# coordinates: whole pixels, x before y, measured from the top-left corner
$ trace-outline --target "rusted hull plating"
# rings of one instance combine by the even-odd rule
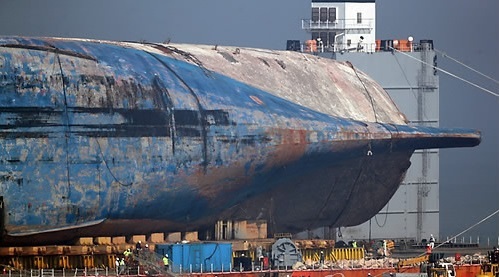
[[[296,53],[251,49],[210,48],[205,46],[141,44],[68,39],[10,37],[0,39],[0,173],[1,223],[7,241],[14,243],[29,238],[48,243],[83,235],[114,235],[195,229],[212,224],[219,219],[268,219],[274,232],[292,232],[322,226],[349,226],[361,223],[377,213],[395,192],[410,164],[409,159],[415,149],[445,147],[467,147],[479,144],[481,135],[474,130],[446,129],[407,126],[402,115],[379,85],[347,64]]]

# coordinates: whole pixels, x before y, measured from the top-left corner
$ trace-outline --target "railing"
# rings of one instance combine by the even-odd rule
[[[302,29],[307,30],[349,30],[368,29],[372,29],[374,24],[374,19],[363,19],[361,23],[357,23],[357,19],[338,19],[332,22],[330,21],[313,21],[310,19],[302,19]]]
[[[20,270],[15,270],[11,269],[7,270],[4,270],[1,276],[12,277],[74,277],[97,276],[119,276],[117,270],[109,268],[94,268],[90,269],[82,268],[77,268],[75,269],[42,269]],[[134,275],[138,275],[136,270]]]
[[[340,52],[338,53],[347,52],[365,52],[369,53],[376,52],[377,48],[376,43],[356,43],[358,44],[335,43],[325,50],[325,52]]]
[[[388,51],[394,51],[393,49],[404,52],[417,52],[426,51],[431,49],[427,47],[423,47],[422,44],[414,42],[410,43],[410,45],[402,45],[394,46],[391,40],[386,40],[392,43],[382,44],[386,41],[381,41],[380,46],[375,43],[353,43],[349,44],[345,43],[336,43],[329,45],[325,45],[321,43],[316,43],[316,46],[310,47],[305,43],[301,45],[301,51],[304,52],[320,53],[327,52],[339,53],[354,52],[361,52],[370,53]]]
[[[213,274],[213,276],[236,273],[236,274],[231,276],[241,276],[242,270],[237,270],[231,269],[223,271],[210,271],[196,272],[188,270],[173,274],[170,272],[166,274],[161,272],[151,273],[146,272],[144,268],[139,266],[135,268],[128,268],[122,273],[118,274],[115,269],[107,268],[77,269],[68,270],[54,269],[44,269],[43,276],[40,270],[6,270],[0,276],[11,277],[39,277],[44,276],[61,277],[76,277],[131,276],[170,276],[181,277],[196,276],[196,274]],[[391,268],[395,269],[395,264],[386,260],[379,264],[366,264],[363,262],[345,261],[343,260],[332,264],[330,260],[320,264],[312,264],[307,266],[303,265],[298,268],[286,267],[277,268],[273,269],[269,268],[264,269],[256,267],[243,271],[246,273],[253,273],[257,272],[268,273],[277,273],[303,271],[329,271],[334,269],[339,270],[354,270],[358,271],[362,270],[371,272],[376,270],[383,271]],[[475,265],[479,267],[480,260],[468,260],[459,262],[461,266],[471,265]]]
[[[2,273],[0,271],[0,276],[11,277],[74,277],[121,276],[173,276],[177,277],[186,276],[191,276],[194,274],[207,273],[220,274],[224,274],[242,272],[242,271],[229,270],[221,271],[204,271],[200,272],[190,271],[189,270],[178,273],[153,272],[153,273],[146,272],[143,268],[139,267],[132,269],[128,268],[122,273],[117,273],[115,269],[110,269],[108,268],[104,269],[100,268],[86,269],[58,270],[54,269],[34,270],[24,270],[20,271],[16,270],[7,270]],[[262,269],[254,268],[245,272],[288,272],[293,269],[289,266],[288,268],[272,269],[260,270]]]
[[[484,247],[491,247],[499,245],[499,236],[495,237],[483,237],[477,236],[475,237],[471,236],[467,237],[463,236],[459,238],[458,237],[454,237],[452,238],[446,237],[445,241],[450,243],[459,244],[459,243],[463,244],[467,243],[468,244],[475,244]]]
[[[2,272],[0,272],[0,276],[5,277],[74,277],[135,276],[188,277],[210,274],[215,277],[220,275],[233,276],[244,276],[240,273],[250,273],[248,276],[256,276],[251,273],[268,273],[270,277],[274,273],[287,273],[299,271],[315,271],[348,270],[365,271],[363,276],[367,276],[367,271],[373,273],[372,276],[378,276],[372,272],[378,270],[380,274],[386,270],[396,269],[397,260],[384,258],[380,259],[367,258],[360,260],[341,260],[337,261],[327,260],[320,262],[311,263],[307,262],[297,267],[264,268],[258,263],[252,263],[251,268],[244,268],[230,265],[229,268],[221,270],[213,270],[214,266],[210,266],[211,270],[204,270],[200,271],[190,270],[183,270],[179,272],[173,273],[169,270],[168,272],[148,272],[149,266],[127,266],[123,272],[119,272],[113,268],[92,268],[60,269],[20,270],[6,269]],[[477,266],[486,259],[486,255],[467,255],[463,257],[459,256],[461,260],[457,264],[465,270],[464,266]],[[197,266],[192,265],[188,268],[193,268]]]

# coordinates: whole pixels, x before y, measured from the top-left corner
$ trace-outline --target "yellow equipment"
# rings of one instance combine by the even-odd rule
[[[477,277],[499,277],[499,249],[496,247],[493,251],[489,251],[488,254],[488,262],[483,263],[481,266],[480,273]]]
[[[443,263],[439,261],[443,258],[443,254],[435,253],[430,254],[425,254],[420,256],[399,261],[398,266],[399,270],[404,267],[409,266],[419,265],[422,273],[429,277],[456,277],[455,269],[453,263]]]

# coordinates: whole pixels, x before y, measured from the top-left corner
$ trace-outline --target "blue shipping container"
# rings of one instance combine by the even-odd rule
[[[170,270],[175,273],[188,272],[227,272],[231,270],[232,250],[232,244],[228,243],[187,243],[185,244],[157,244],[155,250],[159,254],[163,255],[168,254],[170,261]]]

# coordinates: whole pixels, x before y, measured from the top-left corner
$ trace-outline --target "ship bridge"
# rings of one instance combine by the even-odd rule
[[[312,0],[311,5],[311,19],[302,19],[302,29],[312,34],[312,40],[317,41],[318,47],[330,51],[340,51],[344,49],[354,48],[365,53],[367,48],[358,47],[359,44],[375,45],[375,0]]]

